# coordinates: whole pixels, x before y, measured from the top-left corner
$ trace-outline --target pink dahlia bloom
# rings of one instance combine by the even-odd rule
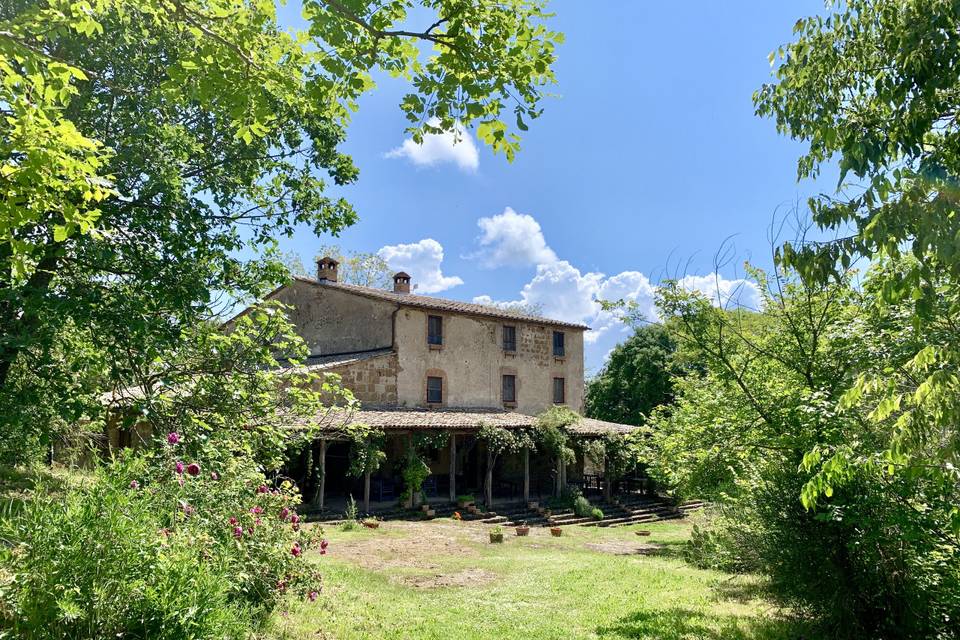
[[[174,432],[169,432],[167,438],[168,443],[172,445],[178,444],[180,441],[180,437],[178,433]]]
[[[201,470],[199,465],[196,463],[192,463],[187,466],[187,471],[190,475],[195,477],[199,475]]]
[[[316,600],[318,596],[318,595],[317,591],[310,591],[308,595],[308,599],[312,602]]]
[[[211,480],[219,480],[219,476],[217,472],[213,471],[215,472],[211,472],[210,476]]]
[[[133,490],[139,489],[139,482],[136,480],[132,480],[129,485],[131,489],[135,489]]]
[[[175,466],[175,469],[176,473],[182,475],[184,471],[185,466],[183,462],[182,461],[178,461]]]
[[[243,531],[242,527],[238,526],[234,526],[233,533],[234,537],[240,539],[243,535]]]
[[[266,485],[260,485],[258,488],[257,492],[261,494],[264,494],[268,492],[268,489]]]
[[[299,544],[300,543],[295,543],[291,549],[291,553],[294,557],[298,557],[302,555],[302,550]]]
[[[229,520],[230,525],[237,525],[238,523],[238,519],[235,517],[230,517]]]
[[[286,521],[289,516],[290,511],[287,507],[283,507],[280,511],[279,516],[281,520]]]

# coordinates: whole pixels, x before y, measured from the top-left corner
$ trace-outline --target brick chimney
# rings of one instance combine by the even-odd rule
[[[410,292],[410,285],[411,275],[401,271],[395,274],[393,278],[394,284],[394,293],[409,294]]]
[[[329,256],[325,256],[317,261],[317,279],[320,281],[329,281],[334,283],[338,281],[338,262]]]

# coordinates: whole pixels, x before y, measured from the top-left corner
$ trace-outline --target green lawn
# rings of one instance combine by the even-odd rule
[[[329,554],[310,558],[324,569],[325,591],[315,603],[295,603],[288,612],[277,617],[270,634],[279,638],[533,639],[566,638],[748,639],[801,637],[800,631],[762,599],[756,579],[700,570],[684,562],[679,551],[690,530],[686,522],[645,525],[653,534],[646,538],[635,536],[636,527],[605,529],[566,527],[562,538],[552,538],[548,529],[534,528],[529,538],[517,538],[509,528],[504,545],[487,543],[488,526],[447,520],[419,523],[387,522],[378,530],[342,531],[328,528]]]

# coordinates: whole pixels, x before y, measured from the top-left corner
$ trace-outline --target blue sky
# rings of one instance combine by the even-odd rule
[[[360,181],[343,192],[356,207],[362,219],[337,239],[315,237],[305,228],[280,248],[299,253],[308,267],[320,244],[337,243],[346,250],[381,251],[393,266],[410,272],[422,293],[464,300],[535,302],[548,314],[594,326],[585,356],[588,373],[597,371],[611,347],[628,335],[615,316],[600,311],[594,299],[628,297],[647,309],[657,280],[683,274],[691,287],[715,290],[714,255],[731,235],[737,258],[720,271],[726,291],[739,291],[749,304],[755,293],[737,283],[745,258],[763,267],[770,264],[769,230],[773,215],[816,193],[833,191],[837,174],[828,171],[818,183],[796,181],[796,160],[804,147],[778,135],[772,122],[755,117],[750,96],[770,75],[769,52],[790,39],[792,26],[799,17],[823,11],[823,0],[666,3],[635,0],[554,0],[554,28],[566,33],[566,43],[559,49],[557,99],[547,100],[543,117],[533,123],[513,164],[471,140],[452,147],[441,137],[418,149],[403,140],[406,123],[397,105],[407,86],[385,78],[376,91],[363,99],[344,148],[360,167]],[[294,25],[293,7],[288,7],[286,20]]]

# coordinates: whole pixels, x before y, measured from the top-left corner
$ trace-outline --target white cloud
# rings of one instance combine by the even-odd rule
[[[381,248],[377,253],[394,271],[404,271],[410,274],[413,285],[417,285],[416,293],[430,294],[439,292],[463,284],[463,280],[456,276],[446,276],[442,274],[441,266],[444,256],[442,244],[431,238],[426,238],[416,243],[408,244],[388,245]]]
[[[743,307],[756,310],[762,306],[762,301],[758,287],[754,282],[743,279],[729,280],[715,273],[704,276],[687,275],[677,281],[679,286],[688,291],[698,291],[712,301],[715,306],[733,307]]]
[[[604,310],[599,300],[614,302],[621,300],[633,303],[633,309],[650,322],[661,321],[655,303],[657,287],[646,275],[638,271],[624,271],[609,277],[602,273],[592,272],[583,273],[567,261],[559,259],[546,242],[539,224],[532,216],[517,213],[508,207],[502,214],[477,220],[483,234],[478,240],[481,250],[472,257],[481,257],[485,266],[536,264],[536,272],[530,281],[523,286],[516,300],[498,301],[487,295],[476,296],[473,301],[480,304],[497,305],[525,304],[539,306],[546,317],[588,325],[593,329],[583,336],[588,348],[588,361],[597,358],[606,352],[629,331],[622,309]],[[701,292],[718,305],[761,308],[761,296],[756,284],[744,279],[728,279],[714,273],[703,276],[689,275],[678,280],[680,285],[688,290]]]
[[[418,166],[434,166],[445,163],[454,163],[464,172],[475,172],[479,166],[479,154],[472,135],[461,127],[457,127],[454,131],[448,131],[438,134],[425,133],[422,143],[418,144],[411,139],[407,139],[398,147],[384,154],[385,158],[406,158]],[[430,120],[431,124],[436,125],[437,120]]]
[[[481,249],[470,257],[480,259],[485,267],[543,265],[557,262],[557,256],[547,244],[539,224],[532,216],[515,212],[512,208],[506,207],[503,213],[488,217],[482,217],[477,221],[482,233],[477,240]]]

